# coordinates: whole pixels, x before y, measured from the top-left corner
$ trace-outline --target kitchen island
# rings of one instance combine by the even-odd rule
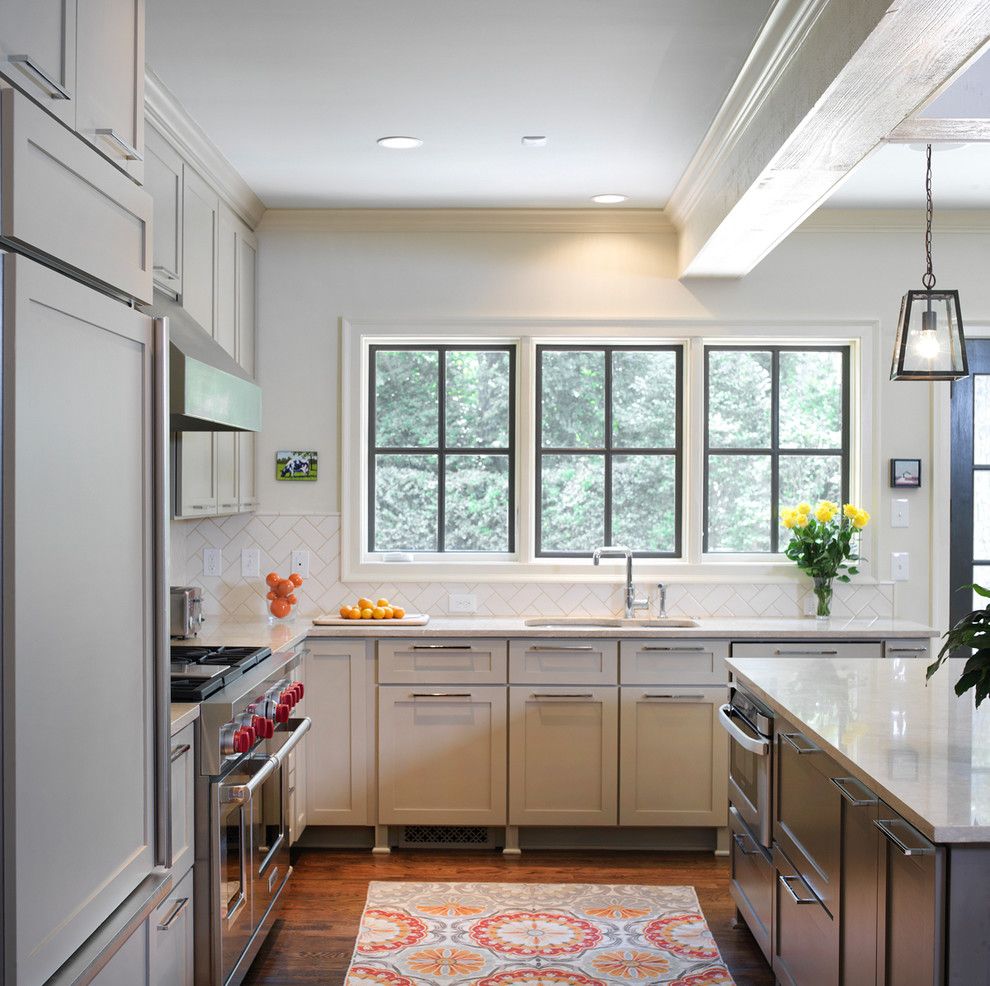
[[[794,986],[857,983],[891,986],[972,986],[990,983],[990,732],[990,706],[975,710],[971,694],[957,699],[952,688],[959,670],[948,665],[926,686],[924,661],[892,659],[846,660],[825,657],[813,659],[728,659],[734,683],[774,712],[772,870],[767,887],[772,916],[771,959],[778,980]],[[745,882],[743,854],[752,853],[745,831],[734,846],[733,879]]]

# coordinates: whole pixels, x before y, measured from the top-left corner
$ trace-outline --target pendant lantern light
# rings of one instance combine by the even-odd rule
[[[891,370],[891,380],[913,380],[952,381],[968,375],[968,368],[958,290],[935,290],[936,281],[932,263],[932,228],[933,210],[932,189],[931,144],[926,147],[926,232],[925,237],[926,271],[922,278],[923,290],[909,290],[902,300]]]

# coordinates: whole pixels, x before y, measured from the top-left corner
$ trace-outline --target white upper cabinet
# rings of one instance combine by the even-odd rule
[[[237,360],[247,373],[254,377],[256,373],[256,305],[257,277],[257,241],[253,232],[245,224],[240,224],[240,231],[237,241],[237,296],[238,318]]]
[[[236,359],[238,338],[238,246],[240,222],[231,210],[222,203],[219,208],[217,262],[217,318],[214,336],[216,340],[230,356]]]
[[[182,239],[183,165],[181,157],[155,129],[149,127],[146,133],[145,185],[154,202],[153,246],[153,272],[155,286],[178,298],[182,290]]]
[[[69,127],[75,127],[76,107],[76,0],[0,0],[0,65],[5,76]]]
[[[76,72],[77,86],[76,130],[102,153],[139,183],[143,182],[144,106],[144,0],[84,0],[78,3]]]
[[[183,287],[181,302],[186,311],[212,336],[216,335],[217,259],[219,209],[219,195],[186,163],[183,167],[183,233],[182,237]]]

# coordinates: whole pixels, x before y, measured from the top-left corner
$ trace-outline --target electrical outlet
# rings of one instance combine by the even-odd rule
[[[303,549],[298,549],[291,552],[290,565],[291,572],[295,572],[303,578],[309,578],[310,560],[310,551]]]
[[[907,581],[909,578],[909,554],[906,552],[891,552],[891,577],[892,581]]]
[[[241,553],[241,576],[245,578],[256,577],[260,576],[260,549],[256,548],[244,548]]]
[[[209,577],[220,577],[222,574],[222,550],[219,548],[206,548],[203,552],[203,575]]]
[[[457,613],[472,614],[477,612],[477,597],[472,594],[450,594],[448,601],[448,612],[453,613]]]
[[[893,498],[891,501],[890,526],[893,528],[909,528],[909,501],[905,498]]]

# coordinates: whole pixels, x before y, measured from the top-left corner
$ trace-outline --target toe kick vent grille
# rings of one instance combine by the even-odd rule
[[[495,844],[489,828],[484,826],[409,825],[405,825],[403,829],[399,845],[404,848],[494,848]]]

